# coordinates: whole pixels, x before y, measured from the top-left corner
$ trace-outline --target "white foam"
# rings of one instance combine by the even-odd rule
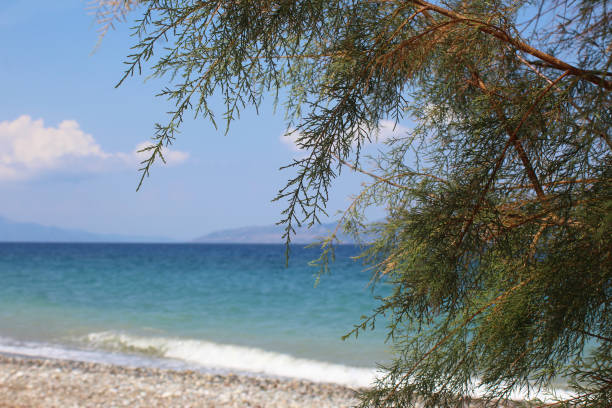
[[[105,351],[89,350],[84,350],[76,348],[69,348],[62,345],[40,342],[31,342],[19,341],[3,337],[0,337],[0,353],[11,354],[36,358],[46,358],[107,364],[136,367],[155,367],[173,369],[192,369],[195,367],[176,361],[164,359],[153,360],[142,356],[124,354],[126,353],[110,353]]]
[[[86,337],[90,344],[108,349],[123,351],[135,351],[173,359],[177,359],[211,368],[242,371],[285,377],[305,379],[318,382],[327,382],[341,384],[354,387],[366,387],[371,385],[375,379],[376,369],[360,368],[294,357],[289,355],[255,348],[232,345],[227,345],[198,340],[160,337],[142,337],[112,332],[91,333]]]
[[[127,366],[149,366],[174,369],[201,369],[224,372],[231,370],[285,377],[306,379],[311,381],[336,383],[354,387],[366,387],[372,385],[377,373],[376,369],[367,369],[298,358],[285,354],[234,345],[226,345],[197,340],[159,337],[143,337],[111,332],[100,332],[87,335],[85,341],[99,350],[81,350],[48,343],[24,342],[0,337],[0,353],[8,353],[36,357],[51,358],[112,364]],[[537,399],[546,403],[572,398],[576,395],[567,389],[558,389],[532,391],[516,390],[511,394],[510,399],[520,401]],[[487,391],[474,379],[470,394],[476,398],[484,396]],[[156,356],[155,360],[143,355],[125,354],[130,352],[136,352]]]
[[[536,390],[532,389],[530,390],[523,388],[521,389],[516,389],[512,391],[509,398],[516,401],[527,401],[538,400],[547,403],[553,403],[562,400],[573,398],[576,395],[568,390],[558,388],[556,389],[542,389]],[[486,395],[486,391],[485,387],[479,384],[479,381],[475,380],[471,387],[471,396],[477,398],[481,398]]]

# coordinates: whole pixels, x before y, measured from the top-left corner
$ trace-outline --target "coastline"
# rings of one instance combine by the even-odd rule
[[[136,408],[163,407],[213,407],[236,408],[240,407],[317,408],[339,408],[356,406],[359,402],[357,397],[360,389],[337,384],[316,382],[306,380],[239,373],[222,373],[195,371],[190,369],[172,369],[149,366],[134,366],[51,358],[5,353],[0,353],[0,408],[75,407],[132,407]],[[501,407],[512,408],[548,405],[552,401],[549,396],[539,403],[535,400],[528,402],[521,398],[514,398],[500,404]],[[466,406],[475,408],[484,406],[477,396]]]
[[[246,375],[205,373],[189,370],[176,370],[147,367],[133,367],[67,360],[31,358],[26,356],[0,354],[0,408],[35,407],[65,407],[72,406],[89,407],[118,406],[141,407],[187,406],[193,407],[350,407],[357,403],[356,390],[340,385],[298,380]]]

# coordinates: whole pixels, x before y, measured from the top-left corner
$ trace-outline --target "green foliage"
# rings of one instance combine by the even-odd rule
[[[306,156],[287,165],[295,172],[276,199],[288,202],[282,220],[288,243],[296,225],[316,223],[325,206],[329,185],[345,165],[372,178],[345,213],[341,224],[358,238],[378,237],[365,243],[362,258],[371,268],[375,282],[385,281],[394,288],[370,317],[355,327],[354,334],[373,325],[380,314],[389,317],[388,336],[397,349],[396,358],[374,388],[363,393],[362,406],[458,406],[469,400],[475,385],[485,392],[485,403],[497,404],[518,389],[536,391],[562,376],[569,378],[576,397],[557,406],[612,406],[611,307],[612,264],[610,238],[612,234],[611,97],[612,14],[606,0],[513,1],[491,0],[446,1],[435,4],[420,0],[326,1],[236,1],[142,0],[135,34],[136,42],[124,79],[150,63],[153,76],[170,78],[170,85],[159,93],[177,106],[165,124],[158,124],[150,158],[143,163],[143,179],[163,147],[173,141],[186,112],[217,122],[208,100],[221,95],[225,102],[223,117],[227,127],[247,104],[258,107],[265,95],[282,95],[289,127],[294,128]],[[410,134],[392,140],[371,171],[361,170],[359,152],[385,118],[412,118],[416,125]],[[363,212],[372,205],[387,208],[385,221],[368,225]],[[323,243],[322,266],[325,270],[336,242],[334,234]]]

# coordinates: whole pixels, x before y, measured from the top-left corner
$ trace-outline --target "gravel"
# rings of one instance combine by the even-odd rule
[[[95,363],[48,359],[34,359],[0,355],[0,408],[15,407],[238,407],[347,407],[357,405],[356,391],[343,386],[305,381],[229,374],[225,375],[210,374],[193,371],[180,371],[152,368],[135,368]]]

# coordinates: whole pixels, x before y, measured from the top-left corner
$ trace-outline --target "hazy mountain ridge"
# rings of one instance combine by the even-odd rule
[[[74,229],[69,229],[51,226],[47,226],[30,222],[16,222],[0,216],[0,242],[171,242],[169,238],[132,236],[116,234],[100,234]]]
[[[284,232],[284,226],[274,225],[268,225],[266,226],[256,226],[236,228],[216,231],[210,233],[194,239],[193,242],[204,243],[254,243],[281,244],[285,242],[282,236]],[[326,223],[313,226],[310,228],[304,227],[296,228],[296,235],[292,237],[291,242],[297,244],[308,244],[320,241],[334,231],[337,225],[336,223]],[[341,243],[351,244],[355,241],[340,231],[338,234]]]
[[[162,237],[151,237],[114,234],[101,234],[75,229],[44,225],[32,222],[19,222],[10,220],[0,215],[0,242],[63,242],[68,243],[89,242],[122,243],[135,242],[150,243],[157,242],[164,243],[177,241]],[[272,225],[255,226],[218,230],[196,238],[190,241],[196,243],[204,243],[285,244],[283,237],[284,226]],[[332,233],[337,227],[337,223],[324,223],[309,228],[305,227],[296,228],[296,235],[292,237],[292,243],[305,245],[318,242]],[[354,239],[340,231],[337,234],[342,244],[354,244]]]

